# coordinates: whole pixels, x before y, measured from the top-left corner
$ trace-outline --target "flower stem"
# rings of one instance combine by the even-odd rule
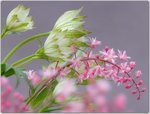
[[[44,37],[49,35],[51,33],[49,32],[44,32],[46,33],[41,33],[30,37],[24,40],[15,46],[6,56],[2,62],[2,63],[6,63],[13,54],[21,47],[27,43],[38,38]]]
[[[18,68],[18,64],[20,66],[24,66],[22,65],[26,64],[36,58],[32,58],[36,56],[33,54],[33,55],[30,55],[17,61],[12,64],[12,66],[17,66]]]
[[[1,35],[1,39],[5,38],[7,36],[8,30],[7,32],[7,27],[5,27],[2,31]]]

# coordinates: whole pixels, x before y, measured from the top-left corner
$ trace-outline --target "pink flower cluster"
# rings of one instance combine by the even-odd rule
[[[115,100],[108,100],[108,95],[110,91],[111,90],[110,85],[107,81],[103,80],[99,80],[99,81],[93,83],[93,82],[88,85],[85,89],[86,90],[81,92],[75,96],[73,97],[81,97],[81,99],[79,100],[72,101],[68,103],[64,104],[65,106],[62,112],[125,112],[126,105],[127,101],[127,99],[126,95],[121,93],[116,95],[117,96],[113,99]]]
[[[92,38],[89,46],[91,48],[87,50],[85,50],[83,55],[79,56],[76,55],[76,52],[74,55],[67,66],[66,67],[62,67],[58,61],[55,66],[48,67],[48,68],[43,70],[42,72],[42,76],[46,78],[50,78],[57,75],[62,78],[65,77],[67,77],[70,71],[73,70],[75,73],[77,78],[76,78],[79,83],[81,83],[85,80],[95,79],[99,77],[105,79],[114,81],[118,85],[122,85],[127,89],[133,88],[132,89],[131,93],[134,94],[138,94],[137,99],[138,100],[140,99],[142,91],[143,92],[145,92],[145,88],[141,88],[142,84],[143,86],[143,82],[144,81],[140,80],[140,75],[141,77],[142,73],[140,70],[134,71],[136,64],[136,62],[134,61],[130,61],[131,57],[127,56],[126,51],[122,51],[118,50],[118,52],[114,51],[114,49],[106,46],[103,50],[99,51],[99,53],[95,54],[93,54],[92,49],[101,44],[101,41],[96,40],[96,38]],[[34,71],[29,71],[28,73],[29,79],[31,79],[34,84],[39,82],[40,81],[39,78]]]
[[[132,57],[127,56],[126,51],[121,52],[123,51],[118,50],[118,53],[114,51],[114,49],[106,46],[102,51],[98,51],[101,53],[97,54],[93,54],[91,50],[89,51],[84,52],[85,54],[79,58],[78,59],[75,55],[73,58],[70,62],[72,63],[71,67],[77,72],[78,80],[82,82],[83,80],[87,80],[91,78],[95,78],[98,76],[102,77],[106,79],[112,80],[119,85],[121,84],[122,85],[127,89],[133,88],[132,93],[133,94],[138,94],[137,99],[139,100],[142,92],[145,92],[145,88],[141,88],[142,84],[143,86],[143,81],[139,79],[142,73],[140,70],[138,70],[134,72],[133,69],[135,68],[136,64],[136,62],[134,61],[130,61],[128,60]],[[94,40],[91,40],[91,45],[94,45],[94,49],[96,45],[101,44],[96,39],[92,39]],[[81,70],[82,68],[82,72]]]
[[[27,107],[23,102],[24,98],[21,93],[18,92],[13,90],[13,89],[9,83],[9,80],[7,78],[3,77],[1,77],[1,90],[2,88],[1,95],[1,112],[6,112],[4,113],[9,112],[15,112],[13,113],[20,112],[25,112],[27,111]]]

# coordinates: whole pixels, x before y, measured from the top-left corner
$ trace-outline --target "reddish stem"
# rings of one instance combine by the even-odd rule
[[[110,64],[116,67],[116,69],[117,67],[119,71],[121,68],[116,64],[112,63],[112,62],[101,59],[99,59],[99,60]],[[138,87],[138,85],[134,80],[132,77],[132,81],[136,87],[136,89],[137,89],[139,94],[138,98],[140,99],[140,91]],[[80,61],[92,60],[97,61],[97,59],[95,58],[85,58]],[[124,73],[129,77],[131,78],[130,74],[129,73],[125,71]]]

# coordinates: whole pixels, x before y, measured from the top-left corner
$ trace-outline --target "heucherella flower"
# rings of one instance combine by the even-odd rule
[[[29,70],[26,74],[27,74],[28,78],[32,83],[34,85],[38,84],[41,80],[39,75],[33,70]]]
[[[77,48],[81,48],[81,49],[89,46],[88,43],[88,39],[84,36],[86,35],[90,33],[90,32],[84,29],[83,26],[84,24],[83,19],[85,18],[84,16],[80,16],[79,14],[81,10],[82,9],[77,9],[79,10],[73,10],[65,12],[57,21],[54,27],[44,44],[44,54],[50,58],[52,59],[56,59],[60,61],[62,60],[62,61],[70,59],[75,52],[75,51]]]
[[[92,38],[90,39],[91,43],[90,46],[91,48],[95,48],[96,46],[101,44],[101,42],[102,41],[96,40],[96,38]]]
[[[100,54],[102,54],[105,61],[106,60],[110,61],[114,63],[115,63],[116,58],[118,57],[115,52],[113,48],[111,49],[110,49],[106,51],[100,51]]]
[[[26,112],[28,109],[27,105],[24,103],[24,96],[20,93],[16,91],[14,91],[13,87],[8,83],[10,83],[8,79],[4,77],[0,77],[1,83],[1,112],[6,113],[11,112],[9,113],[14,113],[12,112],[16,113],[19,112],[17,113],[22,112]]]
[[[115,99],[114,102],[114,106],[115,110],[117,110],[119,112],[123,111],[125,109],[127,102],[127,96],[123,94],[118,94]]]
[[[56,76],[57,72],[58,74],[58,69],[56,68],[54,68],[50,66],[48,68],[44,68],[42,72],[43,79],[44,78],[54,78],[52,77]]]
[[[65,100],[69,97],[74,93],[75,93],[77,89],[75,85],[75,81],[71,79],[65,78],[64,79],[60,79],[58,84],[55,88],[54,92],[53,92],[56,97],[57,101],[61,102]]]
[[[132,57],[128,57],[126,54],[126,51],[120,52],[122,51],[118,50],[118,56],[120,59],[121,60],[127,60],[131,58]]]
[[[30,16],[28,16],[30,9],[22,5],[19,5],[11,11],[7,17],[6,25],[7,31],[12,32],[24,32],[33,28],[33,24],[32,17]]]
[[[63,108],[61,112],[94,112],[125,112],[125,108],[126,109],[128,108],[126,104],[127,104],[127,100],[128,100],[126,95],[121,93],[115,95],[114,100],[110,100],[108,96],[111,90],[109,81],[101,80],[100,81],[96,81],[91,83],[88,83],[90,84],[84,87],[86,88],[81,91],[80,90],[80,94],[76,93],[73,97],[79,97],[76,100],[64,103],[63,106]],[[80,97],[80,100],[79,98]]]

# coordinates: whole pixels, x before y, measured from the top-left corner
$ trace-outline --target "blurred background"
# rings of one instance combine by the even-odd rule
[[[88,36],[95,37],[102,41],[102,45],[97,48],[97,52],[103,48],[106,44],[111,48],[123,50],[126,50],[128,55],[135,61],[137,62],[136,70],[140,69],[143,73],[142,77],[145,86],[147,90],[142,96],[141,100],[139,101],[136,100],[136,96],[132,95],[130,90],[127,90],[122,87],[115,84],[111,82],[112,90],[110,93],[109,97],[113,99],[116,93],[123,93],[127,95],[128,99],[127,104],[128,109],[132,109],[136,112],[148,112],[149,110],[148,84],[149,84],[149,69],[148,71],[149,66],[148,64],[149,62],[148,57],[149,59],[148,41],[149,43],[148,31],[149,33],[148,26],[149,26],[148,19],[148,10],[149,6],[148,2],[144,1],[104,1],[71,1],[62,2],[60,1],[19,1],[21,2],[13,1],[2,1],[1,22],[2,28],[4,27],[7,16],[9,12],[19,4],[22,4],[30,8],[30,15],[32,16],[35,23],[35,28],[32,30],[24,33],[11,35],[2,41],[1,47],[2,60],[6,55],[16,44],[30,36],[40,33],[50,31],[53,27],[56,21],[61,14],[68,10],[77,9],[83,6],[84,7],[81,14],[87,16],[86,20],[85,27],[93,33]],[[18,51],[15,54],[9,61],[10,65],[14,61],[21,58],[26,56],[35,52],[38,47],[38,41],[34,41],[36,42],[31,42],[23,47]],[[48,64],[44,61],[34,61],[24,67],[27,69],[31,69],[38,70],[42,68],[41,64]],[[22,79],[18,89],[23,95],[28,96],[28,88],[26,84]],[[14,77],[10,77],[11,83],[14,87],[16,82]],[[46,38],[42,38],[41,41],[45,41]]]

